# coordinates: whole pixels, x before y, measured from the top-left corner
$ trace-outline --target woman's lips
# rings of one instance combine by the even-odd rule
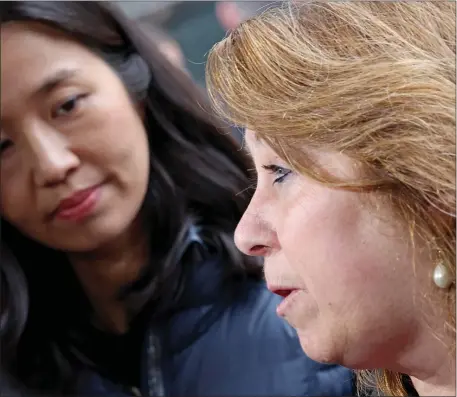
[[[285,298],[289,295],[295,290],[293,289],[279,289],[271,291],[276,294]]]
[[[100,196],[100,185],[97,185],[90,188],[78,191],[69,197],[61,201],[55,212],[55,217],[65,220],[74,221],[82,220],[91,214],[95,208]]]
[[[297,295],[301,290],[294,288],[269,288],[272,292],[284,298],[281,303],[277,307],[276,313],[281,317],[284,317],[289,309],[294,303],[296,299]]]

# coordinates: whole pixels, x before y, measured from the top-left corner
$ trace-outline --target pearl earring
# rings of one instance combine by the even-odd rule
[[[451,276],[449,270],[440,262],[435,268],[433,274],[433,280],[436,286],[440,288],[445,289],[449,288],[451,286],[452,282]]]

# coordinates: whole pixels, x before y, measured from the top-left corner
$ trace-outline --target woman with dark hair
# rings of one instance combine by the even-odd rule
[[[1,193],[2,239],[24,274],[30,301],[25,328],[13,355],[4,364],[11,375],[32,390],[48,394],[107,395],[140,394],[152,396],[321,395],[351,395],[351,374],[344,368],[318,364],[302,355],[296,334],[273,312],[278,300],[265,287],[259,262],[238,252],[233,242],[233,231],[248,202],[248,162],[213,120],[205,98],[185,74],[166,60],[139,28],[110,5],[93,2],[4,2],[0,3],[1,28]],[[25,284],[15,298],[25,292]],[[2,344],[9,342],[2,333]]]

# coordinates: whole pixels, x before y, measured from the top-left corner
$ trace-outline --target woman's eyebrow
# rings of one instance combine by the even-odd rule
[[[78,73],[78,69],[68,68],[62,68],[53,72],[50,76],[46,77],[43,83],[36,89],[34,91],[32,95],[37,96],[52,92],[55,89],[64,82],[69,79],[73,77]]]

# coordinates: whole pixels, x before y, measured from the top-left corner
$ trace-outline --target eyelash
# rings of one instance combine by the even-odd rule
[[[67,98],[54,109],[52,111],[52,117],[55,118],[62,116],[65,116],[75,111],[79,103],[79,101],[87,97],[87,95],[85,94],[76,94],[78,95],[74,95]],[[61,115],[57,114],[59,110],[60,110],[67,105],[72,103],[73,101],[73,106],[71,110],[70,110],[65,114]]]
[[[265,165],[261,167],[268,171],[272,174],[279,176],[273,181],[273,185],[277,183],[282,183],[288,175],[292,173],[292,171],[286,168],[278,166],[278,165],[271,164],[269,165]]]

